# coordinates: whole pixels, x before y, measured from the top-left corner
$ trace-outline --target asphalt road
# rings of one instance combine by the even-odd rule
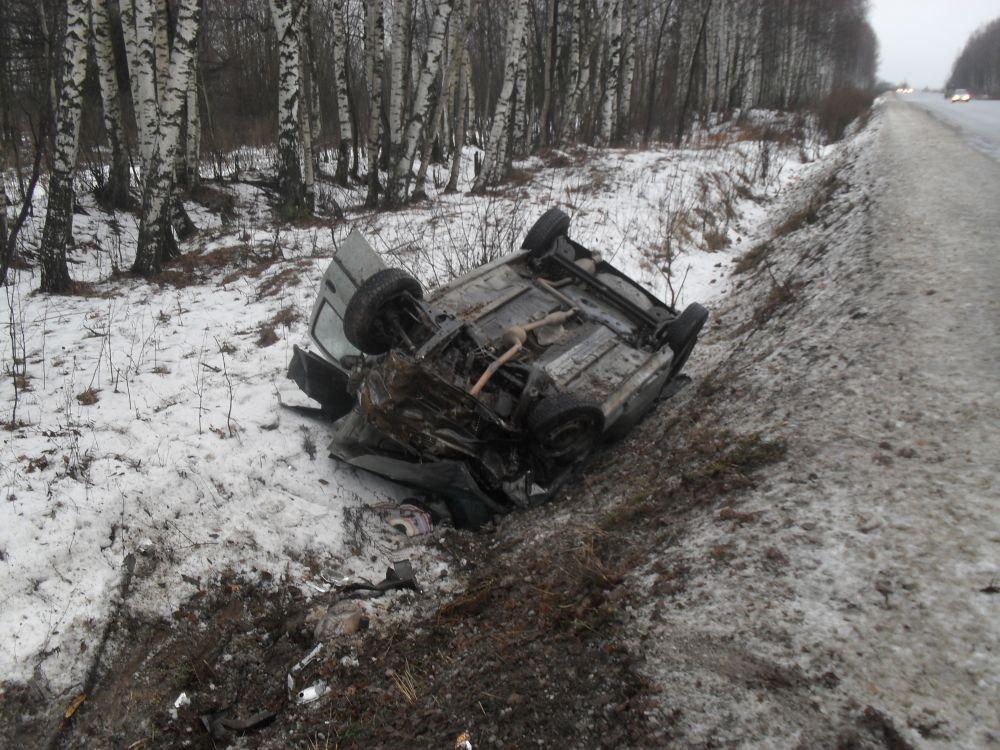
[[[911,95],[897,95],[899,99],[922,108],[944,124],[955,130],[970,146],[1000,162],[1000,100],[975,100],[962,104],[953,104],[941,94],[917,92]]]

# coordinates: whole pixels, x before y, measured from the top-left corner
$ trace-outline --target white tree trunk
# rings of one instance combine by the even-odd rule
[[[599,145],[606,146],[610,145],[614,132],[617,116],[618,85],[620,69],[622,32],[621,0],[611,0],[608,29],[608,56],[607,71],[601,116],[601,125],[599,137]]]
[[[304,25],[300,30],[300,62],[301,68],[299,80],[300,86],[300,98],[302,102],[301,115],[301,140],[304,158],[303,163],[303,181],[306,205],[311,211],[315,205],[315,165],[312,157],[313,143],[313,103],[311,95],[312,77],[310,69],[311,63]]]
[[[144,172],[151,158],[156,133],[159,105],[156,90],[156,54],[154,42],[155,32],[155,15],[152,0],[122,0],[123,25],[135,117],[138,132],[139,154]]]
[[[270,0],[270,7],[278,42],[279,69],[278,112],[279,131],[278,144],[278,182],[282,203],[281,212],[285,218],[294,218],[309,211],[306,203],[299,152],[300,56],[300,27],[305,8],[305,0]]]
[[[493,118],[489,137],[485,147],[483,165],[474,185],[474,191],[480,191],[488,185],[496,184],[502,179],[511,124],[511,114],[514,94],[519,71],[527,26],[528,8],[528,0],[516,0],[511,12],[507,36],[508,44],[505,55],[504,74],[499,100]]]
[[[78,148],[89,31],[90,9],[88,0],[67,0],[66,36],[63,51],[62,78],[58,99],[56,118],[56,130],[45,222],[40,250],[41,262],[41,290],[45,292],[67,292],[71,284],[66,261],[66,249],[72,238],[72,224],[74,197],[73,181]]]
[[[103,108],[103,122],[111,150],[111,161],[105,195],[108,203],[115,208],[127,208],[129,201],[129,164],[114,52],[111,20],[108,13],[107,0],[92,0],[92,29],[95,57]]]
[[[349,104],[345,23],[343,0],[332,0],[331,10],[333,17],[333,57],[339,131],[338,162],[337,160],[336,179],[341,185],[346,186],[348,181],[348,170],[352,137]]]
[[[144,179],[142,211],[136,257],[132,270],[145,276],[158,272],[163,261],[171,252],[168,242],[171,238],[168,211],[173,184],[173,164],[179,144],[185,102],[197,47],[197,39],[200,23],[201,0],[181,0],[178,9],[174,42],[169,54],[168,70],[163,88],[163,98],[152,156]]]
[[[185,181],[188,188],[193,189],[198,186],[200,179],[200,163],[201,123],[199,101],[199,67],[196,54],[190,73],[186,95],[186,136],[184,166],[186,171]]]
[[[395,5],[391,45],[389,127],[389,152],[391,156],[398,152],[402,139],[403,115],[406,90],[405,74],[407,65],[407,51],[406,42],[410,20],[412,0],[401,0]]]
[[[452,0],[437,0],[432,21],[427,47],[420,69],[420,75],[413,101],[412,109],[404,138],[404,145],[395,164],[390,179],[386,197],[389,203],[395,205],[403,201],[417,150],[422,138],[424,129],[432,114],[435,100],[439,92],[434,90],[439,76],[444,49],[448,20],[452,12],[453,4]]]
[[[459,56],[458,88],[456,110],[454,148],[449,179],[445,193],[457,192],[461,171],[462,155],[465,143],[467,115],[467,92],[468,88],[467,73],[469,63],[467,46],[464,39],[458,52]]]
[[[636,6],[637,0],[623,0],[626,6],[624,16],[623,35],[626,40],[622,65],[621,86],[621,96],[618,110],[619,114],[619,128],[630,125],[632,93],[635,72],[636,52],[636,38],[638,30],[636,19]]]
[[[581,41],[581,4],[586,0],[569,0],[570,14],[570,34],[568,83],[565,102],[564,123],[564,137],[571,137],[575,135],[577,128],[577,104],[582,70]]]
[[[158,101],[162,104],[164,98],[169,70],[170,50],[168,28],[168,13],[167,0],[152,0],[154,7],[154,20],[155,30],[154,35],[156,86]]]
[[[366,199],[366,206],[373,207],[377,204],[380,187],[378,175],[378,150],[381,121],[383,63],[385,39],[383,0],[367,0],[366,49],[366,74],[370,89],[369,95],[370,107],[369,127],[367,136],[368,166],[368,191]]]
[[[443,124],[448,104],[453,98],[460,53],[459,48],[459,39],[465,40],[467,30],[464,25],[462,9],[465,0],[456,0],[449,27],[446,48],[446,62],[442,77],[443,81],[441,92],[435,99],[430,125],[425,135],[420,155],[420,163],[413,194],[413,198],[425,196],[426,175],[433,156],[433,148],[436,141],[445,137]]]

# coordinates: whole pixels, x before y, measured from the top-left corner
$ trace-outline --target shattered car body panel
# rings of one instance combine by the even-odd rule
[[[319,354],[296,349],[288,374],[336,420],[331,454],[351,464],[445,499],[454,515],[468,517],[471,526],[512,505],[529,505],[551,496],[600,438],[618,436],[639,420],[681,370],[708,312],[696,304],[679,313],[583,246],[564,236],[568,218],[553,208],[531,231],[525,245],[552,214],[565,224],[528,247],[457,278],[424,300],[418,284],[401,271],[387,268],[357,231],[348,237],[327,269],[310,320],[310,332]]]

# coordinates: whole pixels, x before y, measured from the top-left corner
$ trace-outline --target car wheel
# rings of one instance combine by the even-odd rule
[[[527,233],[521,247],[529,251],[532,257],[537,257],[549,250],[557,238],[566,235],[570,224],[570,217],[559,208],[550,208],[539,218]]]
[[[604,429],[604,414],[597,405],[582,401],[569,393],[558,393],[544,398],[533,406],[526,419],[534,452],[543,459],[564,462],[582,457],[588,453],[599,441]]]
[[[366,280],[356,291],[347,304],[344,315],[344,332],[349,342],[365,354],[382,354],[392,348],[396,338],[392,323],[392,316],[398,315],[401,304],[407,296],[422,299],[423,293],[420,283],[403,269],[389,268],[378,271]]]
[[[708,310],[703,306],[697,303],[691,303],[682,312],[668,327],[666,335],[667,342],[674,354],[670,375],[671,379],[679,373],[686,363],[695,345],[699,334],[709,316]]]

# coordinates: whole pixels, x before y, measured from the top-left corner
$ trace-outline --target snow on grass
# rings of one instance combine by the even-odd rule
[[[432,551],[399,551],[405,541],[381,528],[375,504],[405,497],[401,488],[327,459],[328,426],[281,407],[281,403],[308,403],[284,374],[294,344],[309,345],[305,326],[318,280],[336,247],[352,228],[359,228],[391,264],[408,267],[430,287],[518,247],[531,222],[551,205],[562,206],[573,218],[571,235],[676,304],[709,300],[724,288],[726,264],[753,241],[766,202],[803,169],[797,149],[732,136],[719,148],[555,151],[517,164],[511,183],[482,196],[440,193],[448,170],[435,165],[428,172],[429,201],[394,212],[359,210],[365,189],[318,185],[320,210],[346,209],[348,218],[277,225],[265,190],[257,181],[216,185],[235,196],[235,217],[228,221],[195,203],[185,204],[200,232],[184,245],[185,256],[150,283],[124,275],[136,251],[137,219],[127,212],[105,213],[85,194],[75,220],[71,275],[90,284],[80,296],[39,296],[35,270],[16,270],[6,291],[7,327],[0,348],[4,363],[0,475],[0,560],[8,572],[2,579],[0,670],[10,682],[39,675],[56,688],[79,681],[117,596],[125,559],[135,553],[141,568],[129,606],[167,616],[178,603],[227,569],[306,578],[316,563],[335,574],[380,578],[387,562],[402,556],[424,556],[424,570],[442,570]],[[44,183],[23,236],[27,249],[37,246],[44,213]],[[241,169],[267,162],[257,152],[241,155]],[[466,190],[473,180],[471,148],[461,183]]]

